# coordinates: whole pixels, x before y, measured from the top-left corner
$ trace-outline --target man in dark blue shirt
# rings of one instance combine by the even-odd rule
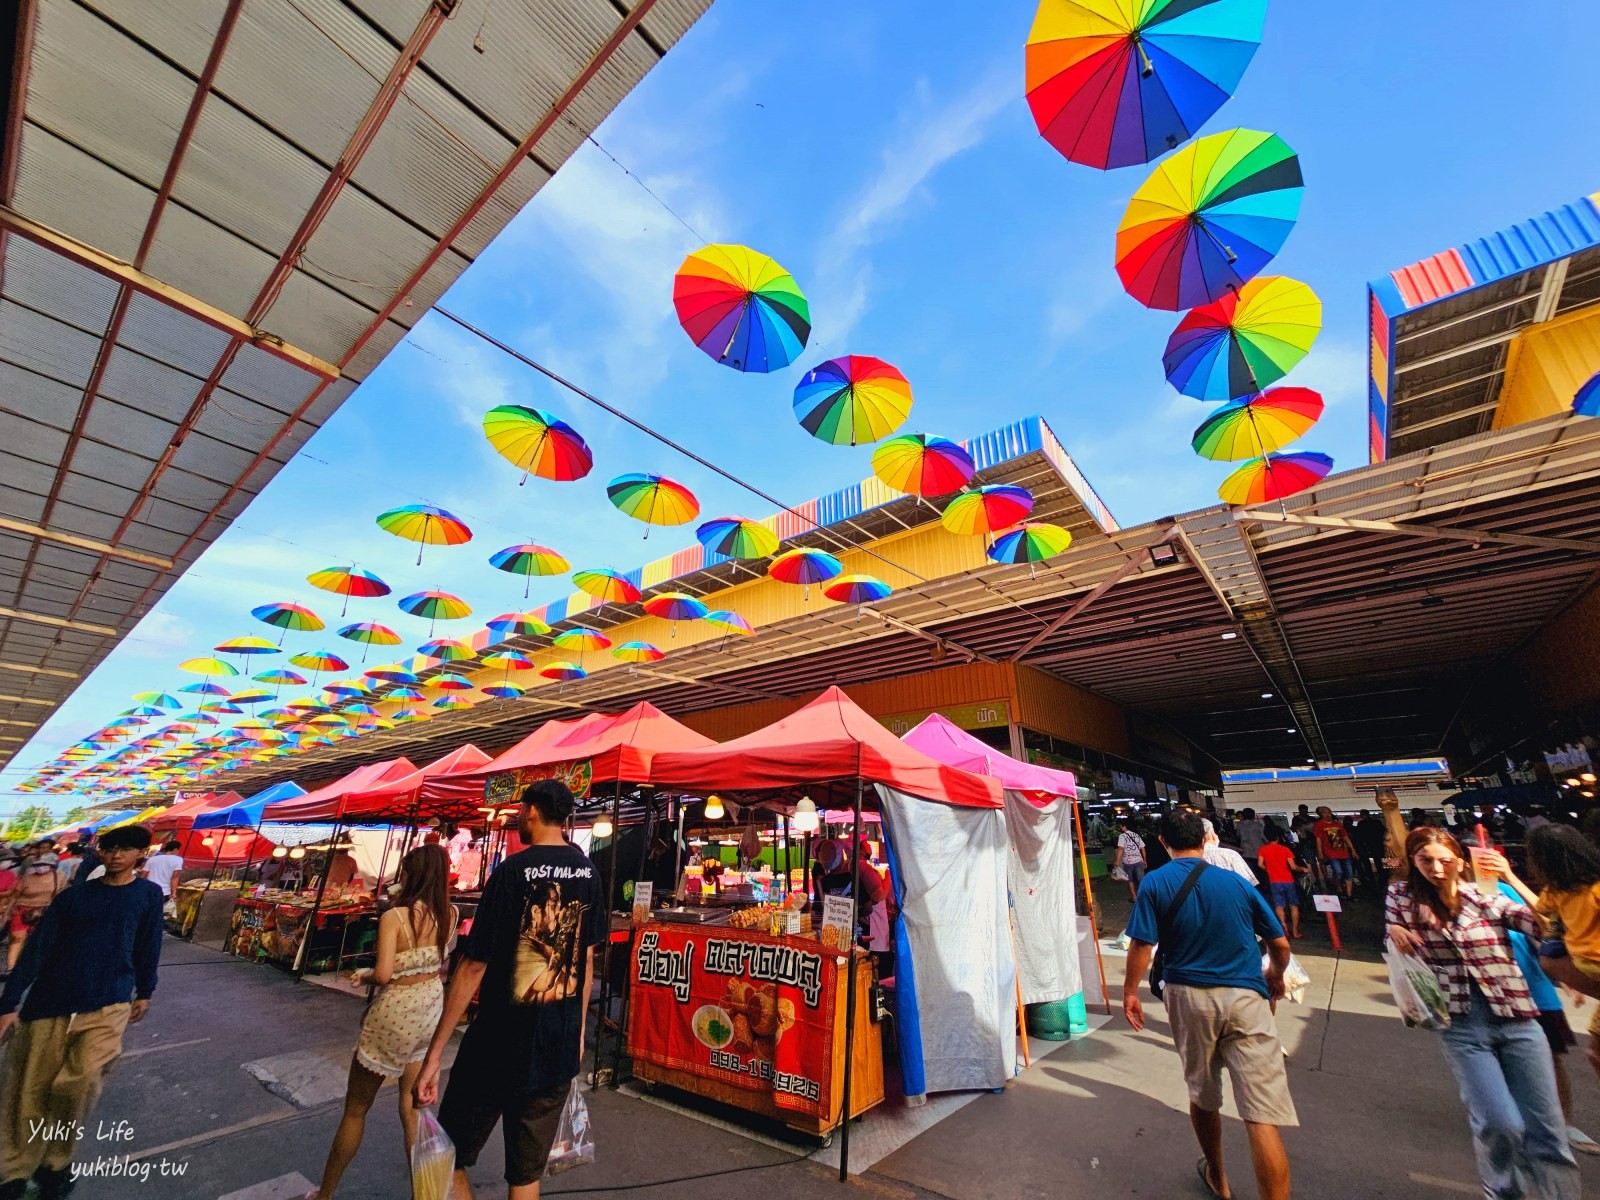
[[[156,984],[162,934],[164,897],[159,886],[136,876],[139,857],[152,841],[144,826],[126,826],[106,832],[99,844],[106,875],[60,892],[33,931],[0,997],[0,1041],[10,1040],[0,1078],[0,1200],[21,1200],[30,1177],[38,1183],[40,1200],[64,1197],[71,1187],[70,1165],[89,1113],[99,1096],[105,1069],[119,1056],[126,1024],[143,1020]]]
[[[1275,1028],[1273,1006],[1283,992],[1282,975],[1290,960],[1290,946],[1275,915],[1255,888],[1230,871],[1210,868],[1204,859],[1205,823],[1198,813],[1179,808],[1161,819],[1159,834],[1172,862],[1146,876],[1126,932],[1131,940],[1124,983],[1124,1014],[1135,1030],[1144,1029],[1144,1012],[1138,989],[1159,942],[1163,966],[1163,1000],[1189,1088],[1191,1121],[1204,1155],[1196,1166],[1200,1179],[1214,1197],[1231,1196],[1222,1159],[1221,1072],[1227,1066],[1239,1112],[1246,1124],[1261,1200],[1289,1200],[1290,1172],[1278,1127],[1298,1124],[1287,1081],[1283,1052]],[[1271,966],[1263,973],[1258,938],[1266,942]]]

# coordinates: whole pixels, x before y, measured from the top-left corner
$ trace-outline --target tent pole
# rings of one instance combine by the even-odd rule
[[[677,807],[676,838],[674,848],[675,859],[674,870],[674,895],[680,902],[682,899],[681,891],[683,884],[684,864],[683,860],[684,842],[685,808],[681,796],[674,801]]]
[[[308,945],[314,934],[316,918],[320,910],[331,871],[331,866],[336,850],[336,845],[342,821],[342,813],[336,818],[326,854],[324,866],[311,912],[307,916],[305,928],[293,968],[293,973],[296,979],[303,978],[305,961],[308,955]]]
[[[1094,945],[1102,992],[1102,999],[1107,1015],[1111,1014],[1111,1009],[1100,942],[1097,911],[1094,902],[1085,845],[1080,803],[1074,795],[1072,799],[1072,808],[1076,829],[1080,862],[1080,871],[1083,881],[1091,924],[1091,933]]]
[[[379,870],[373,886],[375,904],[383,889],[383,883],[386,877],[387,863],[391,848],[393,833],[393,826],[385,826],[385,843],[379,866]]]
[[[612,799],[612,829],[608,851],[608,861],[605,903],[604,950],[598,957],[601,976],[598,997],[599,1004],[597,1014],[590,1091],[596,1090],[599,1085],[601,1045],[612,998],[610,960],[610,920],[616,895],[616,882],[620,837],[620,810],[622,782],[619,770]],[[587,1012],[582,1019],[587,1020]]]
[[[856,994],[857,930],[859,922],[861,874],[860,846],[863,782],[858,773],[854,799],[852,840],[850,848],[852,860],[851,914],[847,934],[846,964],[845,973],[847,992],[846,1002],[845,1045],[841,1142],[839,1180],[844,1183],[849,1181],[850,1116],[854,1061],[854,1039],[857,1016]]]

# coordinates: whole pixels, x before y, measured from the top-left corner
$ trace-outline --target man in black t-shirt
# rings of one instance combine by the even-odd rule
[[[561,1112],[582,1056],[584,1022],[594,975],[594,948],[603,940],[607,916],[599,873],[591,861],[562,835],[576,804],[572,793],[560,781],[543,780],[526,787],[520,798],[517,827],[527,848],[506,859],[489,879],[415,1088],[416,1103],[427,1106],[436,1100],[443,1049],[477,991],[479,1012],[463,1038],[439,1112],[439,1122],[456,1146],[455,1200],[470,1200],[472,1193],[467,1174],[497,1122],[504,1122],[508,1200],[535,1200]]]

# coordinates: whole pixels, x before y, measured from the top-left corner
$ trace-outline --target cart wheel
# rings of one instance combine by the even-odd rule
[[[822,1137],[819,1147],[821,1149],[828,1149],[833,1145],[835,1138],[834,1134],[830,1133]]]

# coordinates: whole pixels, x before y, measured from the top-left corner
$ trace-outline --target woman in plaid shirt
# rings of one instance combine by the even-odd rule
[[[1433,969],[1448,997],[1452,1024],[1441,1033],[1441,1043],[1469,1114],[1479,1172],[1488,1198],[1540,1197],[1544,1200],[1578,1200],[1582,1186],[1558,1097],[1550,1048],[1537,1020],[1538,1010],[1513,956],[1508,930],[1517,930],[1537,939],[1543,935],[1542,919],[1496,892],[1486,897],[1460,883],[1465,857],[1459,843],[1446,830],[1421,826],[1407,837],[1408,879],[1391,885],[1385,898],[1389,939],[1397,951],[1418,955]],[[1503,857],[1485,856],[1484,865],[1509,880],[1516,879]]]

